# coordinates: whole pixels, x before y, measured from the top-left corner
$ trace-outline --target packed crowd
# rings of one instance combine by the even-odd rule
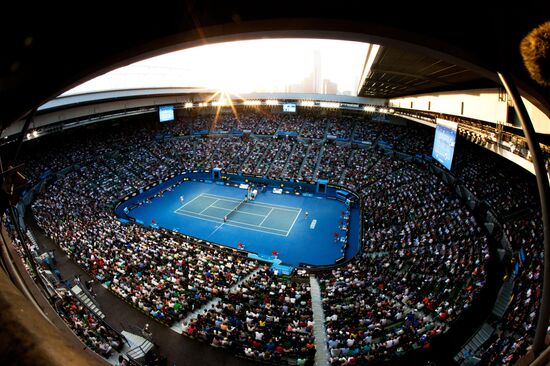
[[[339,183],[340,179],[344,172],[347,164],[350,162],[350,157],[352,150],[350,144],[340,146],[335,143],[325,144],[321,159],[319,164],[319,168],[316,175],[314,175],[314,179],[320,178],[327,179],[331,182]]]
[[[114,352],[120,352],[124,346],[122,336],[91,311],[71,293],[70,288],[78,283],[63,278],[57,266],[56,257],[53,250],[47,251],[43,248],[39,247],[38,243],[27,240],[22,241],[8,216],[4,214],[2,221],[7,233],[24,264],[28,272],[35,280],[40,272],[41,281],[47,285],[51,292],[50,300],[55,310],[73,331],[88,348],[106,358],[110,358]],[[32,257],[27,259],[23,246],[27,246]],[[37,273],[31,270],[30,261],[34,262]]]
[[[502,227],[497,227],[494,236],[509,244],[512,250],[511,259],[507,264],[508,280],[513,283],[513,294],[504,317],[490,322],[496,331],[486,343],[474,354],[481,359],[480,365],[512,365],[526,354],[533,340],[541,297],[543,270],[543,227],[533,178],[519,168],[515,168],[504,160],[496,156],[486,157],[478,147],[473,146],[468,149],[462,148],[457,150],[457,162],[456,167],[457,175],[478,199],[485,200],[499,219]]]
[[[264,162],[264,153],[271,149],[271,145],[274,141],[263,139],[257,139],[249,151],[245,161],[242,167],[242,172],[246,174],[254,174],[258,170],[260,170],[261,166]]]
[[[387,143],[395,149],[399,151],[413,155],[416,154],[431,154],[433,143],[433,130],[429,127],[421,125],[417,126],[417,128],[412,129],[404,125],[397,125],[386,122],[372,123],[378,137],[377,142],[382,142]]]
[[[38,223],[46,233],[84,269],[124,299],[156,319],[170,325],[182,319],[186,314],[221,293],[225,292],[241,278],[255,269],[257,263],[216,248],[205,248],[197,244],[174,239],[134,224],[122,225],[106,207],[112,198],[112,194],[118,191],[116,184],[106,190],[97,182],[109,181],[110,170],[98,169],[95,164],[90,164],[70,172],[49,187],[48,193],[36,199],[32,206],[33,211]],[[76,194],[85,191],[86,195]]]
[[[194,318],[184,325],[183,332],[207,342],[213,346],[226,348],[259,361],[280,363],[282,361],[295,360],[299,363],[308,360],[312,361],[315,353],[309,279],[305,278],[298,282],[284,276],[275,276],[270,273],[268,268],[262,268],[249,281],[222,297],[219,303],[205,313]]]
[[[355,119],[347,118],[342,118],[340,119],[334,119],[329,121],[329,125],[327,133],[328,136],[332,136],[338,139],[348,139],[351,137],[355,124]]]
[[[285,169],[287,162],[291,155],[293,149],[294,149],[296,142],[292,141],[283,141],[278,149],[275,154],[273,154],[271,158],[268,154],[264,160],[271,161],[268,175],[276,177],[286,178]]]
[[[344,172],[343,180],[341,178],[340,184],[357,191],[365,184],[367,183],[372,168],[381,158],[380,152],[376,149],[356,149],[352,151],[351,156]]]
[[[293,178],[297,178],[301,177],[300,173],[303,165],[305,161],[305,158],[308,154],[308,150],[311,145],[304,142],[298,140],[294,145],[293,149],[287,160],[286,167],[283,171],[282,177],[286,179]]]
[[[403,129],[415,138],[409,139],[404,132],[391,140],[398,151],[420,146],[425,142],[417,136],[427,134],[414,129],[395,126],[384,126],[365,120],[329,117],[315,118],[312,114],[281,115],[252,113],[241,114],[238,120],[230,114],[219,115],[215,123],[217,127],[235,123],[239,126],[245,126],[258,135],[251,136],[230,136],[207,138],[193,135],[193,131],[208,130],[214,125],[215,116],[185,117],[171,124],[163,124],[155,135],[146,129],[134,131],[128,128],[112,135],[100,133],[79,144],[69,144],[63,154],[56,148],[44,158],[32,159],[37,162],[27,168],[27,173],[33,182],[45,172],[58,170],[78,163],[82,165],[93,160],[94,156],[101,156],[103,164],[125,182],[124,192],[144,186],[172,173],[191,169],[221,167],[228,171],[310,181],[318,178],[327,179],[332,183],[356,185],[350,177],[358,176],[364,168],[357,163],[355,156],[373,159],[364,149],[372,145],[356,144],[342,141],[336,145],[325,141],[325,133],[329,132],[349,139],[353,131],[366,129],[374,133],[368,137],[363,135],[359,137],[370,144],[386,136],[391,127]],[[298,139],[273,138],[275,131],[299,131]],[[314,143],[301,138],[313,138],[321,141]],[[172,137],[166,137],[166,131],[172,132]],[[52,165],[41,163],[51,161]],[[254,115],[258,118],[254,124]]]
[[[58,310],[67,323],[77,336],[83,340],[87,347],[104,357],[109,358],[114,351],[120,352],[123,347],[123,341],[118,333],[106,327],[99,318],[81,303],[68,293],[58,304]]]
[[[321,277],[331,364],[337,365],[394,358],[416,348],[428,348],[433,337],[445,331],[464,309],[468,308],[485,282],[485,264],[488,259],[487,240],[476,221],[441,181],[427,172],[424,167],[408,162],[397,170],[388,170],[386,176],[363,190],[364,205],[372,209],[365,211],[364,252],[348,265]]]
[[[237,127],[262,136],[222,137],[195,137],[192,132],[212,128],[212,116],[188,117],[170,125],[162,125],[162,132],[171,132],[174,137],[158,139],[158,130],[124,128],[112,134],[98,132],[86,141],[72,141],[39,157],[28,157],[27,175],[35,181],[47,171],[67,170],[35,201],[32,208],[39,225],[86,270],[128,302],[166,324],[172,324],[212,298],[221,297],[221,305],[190,324],[186,331],[213,344],[259,360],[276,360],[290,354],[302,360],[312,357],[309,294],[304,284],[275,277],[262,269],[257,282],[247,283],[234,293],[229,290],[259,265],[236,254],[177,239],[134,225],[119,224],[109,209],[119,198],[169,174],[191,169],[221,167],[229,171],[287,179],[312,180],[322,178],[354,189],[364,197],[364,250],[352,262],[321,277],[331,362],[336,365],[392,358],[417,348],[429,348],[431,339],[449,328],[450,324],[470,305],[484,284],[487,256],[487,240],[476,221],[448,188],[421,165],[396,159],[375,144],[390,145],[396,150],[414,155],[430,153],[433,136],[425,129],[357,119],[289,115],[279,119],[275,114],[247,112],[236,121],[222,114],[216,124],[218,130]],[[499,334],[484,347],[490,362],[510,362],[523,354],[530,339],[540,296],[542,239],[539,219],[528,216],[506,222],[504,231],[521,261],[514,291],[516,295],[505,321],[498,324]],[[505,164],[499,164],[467,148],[457,151],[454,173],[479,198],[487,202],[499,217],[506,217],[528,207],[536,214],[531,185]],[[363,144],[326,140],[326,134],[368,142]],[[298,138],[272,138],[275,133],[282,130],[299,132]],[[281,284],[285,286],[283,290],[267,291]],[[280,314],[289,315],[287,323]]]
[[[493,336],[475,353],[481,360],[481,365],[514,365],[529,349],[533,342],[536,322],[538,318],[538,312],[542,298],[543,259],[544,255],[542,246],[543,238],[542,219],[536,214],[511,220],[503,225],[504,235],[513,247],[514,254],[510,263],[511,280],[514,284],[513,294],[503,319],[493,321],[492,325],[496,330]]]
[[[481,148],[472,148],[470,149],[458,149],[457,154],[457,162],[455,166],[456,175],[463,181],[465,185],[474,195],[477,199],[486,201],[491,208],[501,220],[505,219],[507,215],[516,211],[529,208],[536,209],[538,200],[536,196],[536,188],[534,184],[534,180],[529,177],[528,173],[522,172],[516,168],[504,163],[501,159],[494,156],[488,156],[480,151]]]

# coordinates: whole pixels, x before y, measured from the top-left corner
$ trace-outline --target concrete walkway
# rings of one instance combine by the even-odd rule
[[[116,330],[120,332],[130,328],[142,328],[144,324],[149,323],[154,343],[158,345],[158,352],[168,359],[167,365],[184,366],[188,365],[215,366],[257,366],[256,362],[233,356],[230,352],[212,347],[205,343],[175,334],[169,327],[154,320],[136,308],[126,303],[107,289],[95,283],[94,290],[97,294],[95,298],[106,316],[107,323]],[[73,279],[76,274],[80,275],[82,281],[90,280],[89,276],[75,263],[52,241],[43,234],[32,218],[27,217],[26,223],[31,230],[42,252],[54,249],[58,267],[64,279]]]
[[[321,298],[320,286],[318,280],[314,275],[310,275],[310,282],[314,325],[315,347],[316,347],[315,362],[315,366],[329,366],[326,332],[324,321],[325,319]]]

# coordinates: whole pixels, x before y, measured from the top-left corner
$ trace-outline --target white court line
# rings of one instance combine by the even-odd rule
[[[196,214],[202,214],[206,209],[210,208],[214,208],[229,211],[231,211],[238,206],[234,206],[236,207],[230,209],[225,207],[215,206],[214,204],[221,200],[222,199],[218,199],[218,200],[214,202],[199,213]],[[251,215],[264,217],[266,215],[247,212],[246,212],[239,210],[239,214],[240,213]],[[180,211],[193,212],[194,214],[194,211],[182,209],[185,206],[183,206],[173,212],[182,212]],[[245,203],[244,207],[248,203]]]
[[[231,219],[228,219],[228,222],[240,223],[240,224],[257,227],[259,227],[261,226],[245,222],[235,220]],[[262,227],[270,230],[274,230],[288,233],[288,231],[286,230],[279,229],[268,227]],[[217,218],[219,217],[203,214],[198,214],[198,215],[207,217],[214,218],[222,220],[222,218]]]
[[[294,225],[297,220],[298,216],[299,217],[302,210],[301,208],[300,210],[296,216],[289,230],[288,231],[289,234],[292,229]]]
[[[231,211],[238,206],[238,205],[233,208],[229,209],[230,208],[215,206],[214,204],[218,202],[218,201],[222,201],[224,199],[217,199],[217,200],[207,207],[200,212],[195,212],[190,210],[186,210],[182,208],[186,205],[184,205],[173,212],[177,213],[182,212],[182,211],[195,213],[197,214],[201,214],[209,208],[214,208],[228,211],[230,212]],[[239,213],[256,216],[259,216],[264,217],[265,215],[248,212],[240,211],[239,209]],[[269,209],[272,210],[267,214],[269,215],[273,209],[274,208]],[[243,207],[247,204],[251,203],[249,202],[244,204]],[[233,201],[226,200],[226,201],[233,202]],[[210,198],[214,198],[212,197],[207,197]],[[197,196],[195,199],[198,198]]]
[[[257,225],[234,220],[228,220],[246,226],[237,225],[233,225],[227,222],[223,223],[216,230],[209,235],[211,235],[225,224],[231,226],[247,229],[260,232],[283,236],[287,237],[289,234],[302,211],[301,207],[298,209],[290,206],[286,206],[271,204],[267,204],[255,202],[247,202],[247,204],[270,208],[270,210],[266,216],[247,212],[239,212],[242,214],[257,216],[264,216],[264,219]],[[219,223],[219,221],[209,220],[204,217],[209,217],[218,220],[223,220],[215,216],[207,215],[203,214],[209,207],[231,211],[231,209],[215,206],[213,205],[219,201],[236,202],[241,202],[237,199],[233,199],[206,193],[201,193],[201,194],[177,209],[174,213],[197,218],[212,222]],[[297,214],[289,230],[284,230],[261,226],[267,218],[273,211],[274,208],[278,210],[283,211],[289,211]],[[217,199],[199,213],[183,209],[186,206],[195,200],[200,197],[212,198]],[[285,233],[286,234],[281,234],[263,230],[259,230],[248,227],[251,226]]]
[[[222,198],[217,198],[218,201],[223,201],[235,203],[239,203],[243,200],[234,199]],[[209,195],[211,196],[206,198],[214,198],[218,196],[213,195]],[[244,204],[250,204],[253,202],[247,202]],[[234,208],[235,208],[239,205],[237,204]],[[231,210],[233,209],[228,209]]]
[[[263,223],[272,212],[273,210],[273,208],[271,208],[270,211],[259,224],[258,226],[262,227],[261,226]]]
[[[211,206],[215,208],[223,209],[231,211],[237,207],[238,207],[242,200],[232,199],[221,198],[217,198],[217,201],[213,203],[217,203],[219,201],[224,201],[233,203],[237,203],[237,205],[230,209],[225,207]],[[213,198],[218,196],[213,195],[209,195],[212,197],[206,197],[209,198]],[[252,204],[252,202],[245,202],[245,203],[243,206],[247,204]],[[255,214],[255,215],[264,216],[264,215]]]
[[[287,237],[288,235],[288,231],[286,235],[272,232],[267,232],[269,231],[255,229],[247,227],[244,227],[240,225],[234,225],[228,222],[225,222],[227,223],[223,223],[227,226],[231,226],[243,229],[245,229],[275,235],[283,236]],[[216,223],[220,223],[219,221],[215,220],[208,219],[201,217],[197,217],[196,215],[198,214],[189,214],[181,212],[177,212],[177,215],[178,214],[191,217],[196,218],[207,221]],[[270,230],[277,230],[279,229],[271,229],[270,227]],[[247,224],[245,225],[249,225],[251,224]]]
[[[294,220],[289,230],[285,230],[268,227],[262,227],[259,225],[255,225],[250,223],[234,220],[229,220],[230,222],[239,223],[245,225],[264,228],[266,229],[278,231],[287,233],[283,236],[287,237],[289,234],[301,211],[301,208],[296,215]],[[175,213],[202,219],[205,217],[213,218],[219,220],[223,219],[216,216],[208,215],[202,213],[198,213],[191,211],[185,211],[190,213],[186,215],[183,211],[179,211]],[[249,228],[245,226],[231,225],[243,228]],[[241,214],[249,214],[245,212],[241,212]],[[274,209],[279,210],[278,207]],[[276,234],[279,235],[284,235],[282,234]],[[261,231],[260,229],[256,231]],[[214,222],[220,223],[217,221]],[[207,220],[210,221],[212,220]]]
[[[205,197],[211,198],[215,198],[222,201],[233,202],[238,202],[243,201],[235,198],[231,198],[222,196],[220,196],[209,194],[205,194],[204,193]]]
[[[189,214],[181,213],[183,212],[178,212],[178,214],[180,214],[190,216],[197,218],[207,217],[219,220],[223,220],[223,219],[216,216],[209,215],[196,213],[189,211],[188,210]],[[230,219],[226,222],[224,223],[228,224],[230,222],[238,223],[249,226],[259,227],[261,226],[245,222]],[[269,227],[261,227],[265,229],[278,231],[287,233],[288,234],[284,236],[289,235],[287,230],[278,229]],[[243,228],[247,228],[246,226]],[[243,226],[238,226],[241,227]]]
[[[201,192],[201,194],[194,198],[188,202],[184,204],[174,211],[174,212],[178,212],[178,211],[192,202],[197,199],[201,197],[203,195]]]
[[[225,223],[223,223],[217,227],[208,237],[209,238],[211,236],[222,227]]]
[[[236,209],[239,205],[241,201],[237,201],[237,205],[230,209],[231,210],[232,210]],[[215,202],[218,203],[216,202],[224,200],[226,201],[228,200],[222,199],[217,199],[219,200]]]
[[[240,210],[239,209],[237,213],[239,213],[251,215],[264,217],[266,215],[252,213],[250,212],[245,212]],[[231,211],[234,209],[228,209],[224,207],[215,206],[211,206],[211,208],[223,209],[224,210]],[[244,204],[243,207],[244,209]],[[271,210],[273,210],[272,208]],[[268,214],[269,216],[269,213]]]
[[[212,206],[220,200],[217,200],[215,201],[208,206],[199,213],[200,214],[201,214]]]
[[[228,208],[216,206],[211,205],[213,206],[210,206],[210,208],[214,208],[222,210],[231,211],[233,210]],[[193,211],[189,211],[187,212],[191,212]]]
[[[250,204],[255,205],[262,207],[266,207],[270,208],[274,207],[278,209],[279,210],[285,211],[296,212],[299,210],[301,211],[301,209],[290,207],[292,206],[284,206],[267,203],[251,202],[249,202]]]
[[[272,207],[276,207],[282,210],[297,212],[299,209],[301,212],[301,209],[290,206],[286,206],[267,203],[262,203],[254,201],[252,201],[247,203],[254,205],[262,206],[271,208]],[[218,196],[210,194],[204,194],[205,196],[209,196],[212,198],[218,198],[219,200],[234,201],[239,201],[238,199],[234,199],[228,198],[222,196]]]

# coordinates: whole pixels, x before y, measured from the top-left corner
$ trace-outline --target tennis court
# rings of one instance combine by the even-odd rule
[[[302,210],[298,208],[251,201],[245,201],[233,198],[209,194],[207,193],[202,193],[180,207],[173,212],[178,214],[197,218],[230,226],[238,227],[250,230],[284,236],[288,236],[297,220]],[[228,219],[224,223],[224,216]]]
[[[117,207],[121,215],[127,215],[141,225],[161,228],[258,255],[264,258],[273,258],[273,252],[277,251],[277,257],[287,265],[298,265],[302,263],[313,265],[321,265],[334,264],[337,259],[343,256],[341,243],[334,240],[334,232],[338,230],[345,204],[339,200],[331,199],[321,195],[312,196],[275,193],[269,189],[259,193],[253,201],[242,202],[248,191],[237,186],[197,181],[184,181],[183,183],[159,195],[158,191],[166,187],[161,185],[129,200]],[[360,220],[359,207],[352,214],[350,241],[355,246],[346,252],[352,257],[359,247]],[[130,208],[126,213],[125,206]]]

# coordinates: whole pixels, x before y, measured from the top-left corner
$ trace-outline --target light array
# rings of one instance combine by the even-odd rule
[[[39,136],[39,134],[37,130],[34,130],[34,131],[27,133],[26,136],[27,140],[29,140],[35,138]]]
[[[212,101],[211,104],[213,106],[226,106],[230,104],[230,102],[226,99],[220,99],[217,101]]]
[[[320,102],[320,107],[327,108],[338,108],[340,107],[340,103],[334,102]]]
[[[184,103],[184,108],[203,107],[213,106],[214,107],[222,107],[232,105],[233,101],[231,99],[223,98],[219,98],[221,99],[209,102],[202,102],[196,103],[188,102]],[[338,109],[344,107],[338,102],[331,102],[321,101],[316,104],[316,102],[312,100],[302,100],[297,102],[298,105],[302,107],[316,107]],[[278,99],[268,99],[266,100],[242,100],[242,102],[233,105],[258,106],[262,105],[275,106],[282,104]],[[394,113],[394,109],[390,108],[378,108],[374,106],[369,106],[367,105],[362,108],[365,112]]]
[[[246,100],[242,103],[245,105],[252,106],[261,105],[261,101],[259,100]]]

